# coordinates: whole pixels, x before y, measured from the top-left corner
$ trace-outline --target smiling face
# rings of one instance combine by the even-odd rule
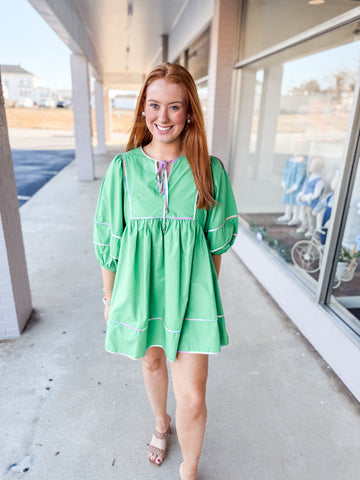
[[[165,144],[169,144],[180,143],[180,135],[184,128],[188,116],[187,107],[187,102],[185,89],[181,85],[174,83],[170,83],[163,79],[156,79],[147,88],[144,108],[147,127],[152,135],[152,144],[160,143]]]

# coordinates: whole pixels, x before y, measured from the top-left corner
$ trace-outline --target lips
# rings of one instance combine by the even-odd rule
[[[167,127],[163,127],[155,123],[156,124],[154,124],[157,130],[161,133],[166,133],[170,131],[172,129],[173,125]]]

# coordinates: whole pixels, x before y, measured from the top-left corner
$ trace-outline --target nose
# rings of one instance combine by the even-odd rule
[[[161,124],[165,124],[168,123],[169,120],[168,113],[167,109],[165,107],[160,109],[158,119],[161,123]]]

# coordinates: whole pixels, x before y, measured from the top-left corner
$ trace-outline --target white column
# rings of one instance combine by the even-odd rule
[[[94,165],[91,138],[90,93],[89,83],[88,64],[86,56],[78,54],[71,54],[71,61],[72,87],[72,96],[74,120],[75,132],[76,160],[78,179],[84,181],[90,181],[94,180]]]
[[[24,249],[14,172],[8,135],[3,96],[0,77],[0,338],[6,338],[18,336],[21,332],[30,316],[32,309],[31,296]]]
[[[105,122],[104,99],[104,94],[103,83],[95,79],[95,107],[96,123],[97,139],[97,143],[96,152],[101,154],[106,152]]]
[[[209,64],[207,127],[208,142],[210,153],[219,157],[228,167],[229,157],[230,129],[230,118],[233,72],[233,68],[235,61],[237,31],[238,25],[238,0],[214,0],[214,12],[211,29],[210,53]]]
[[[259,174],[262,178],[272,174],[272,170],[274,158],[276,134],[281,95],[281,86],[283,69],[281,64],[276,66],[264,69],[264,77],[259,117],[259,121],[255,159],[254,163],[253,178],[258,178]]]
[[[106,89],[104,93],[104,110],[105,132],[105,139],[107,143],[111,140],[112,126],[112,109],[109,96],[109,91]]]
[[[236,108],[234,112],[234,116],[237,121],[234,125],[231,156],[232,161],[231,166],[231,178],[234,189],[234,192],[238,208],[243,212],[254,206],[249,201],[248,192],[243,183],[247,181],[252,151],[252,128],[255,102],[256,78],[256,70],[250,68],[246,68],[237,72],[238,80],[236,87],[237,94],[234,100],[236,103]]]

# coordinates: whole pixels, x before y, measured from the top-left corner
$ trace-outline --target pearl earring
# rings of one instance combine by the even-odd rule
[[[142,113],[142,117],[143,115],[145,118],[146,115],[144,110]]]
[[[187,120],[188,125],[190,122],[191,124],[191,119],[189,117]]]

